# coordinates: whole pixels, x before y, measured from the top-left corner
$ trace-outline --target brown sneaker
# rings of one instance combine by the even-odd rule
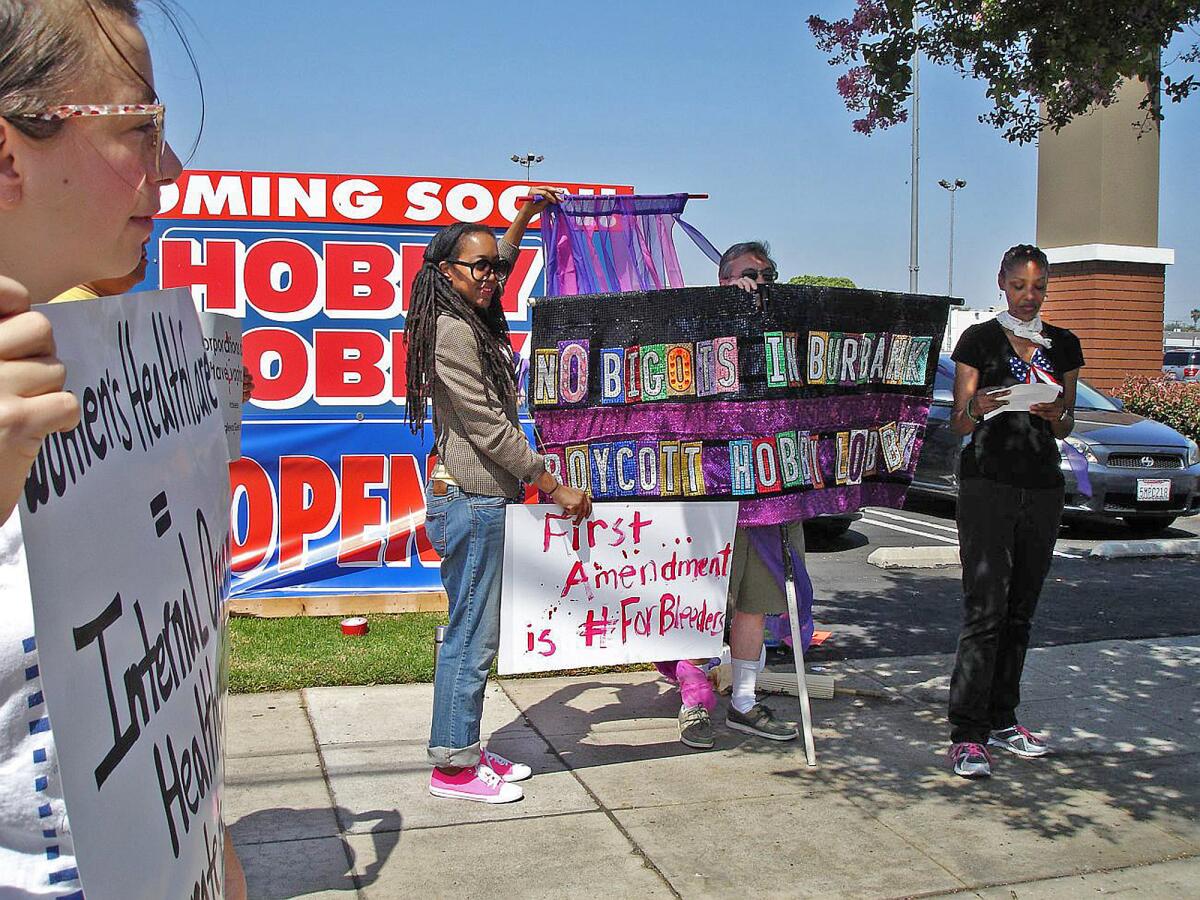
[[[798,729],[794,726],[776,719],[770,709],[760,703],[756,703],[752,708],[745,713],[738,712],[732,705],[728,710],[726,723],[729,728],[748,734],[776,741],[794,741],[799,735]]]

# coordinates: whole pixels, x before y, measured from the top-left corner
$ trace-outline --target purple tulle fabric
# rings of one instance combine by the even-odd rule
[[[546,257],[545,270],[546,296],[591,294],[682,287],[684,282],[674,244],[673,231],[676,222],[715,264],[721,256],[699,232],[680,218],[687,201],[687,194],[662,195],[593,195],[571,196],[548,208],[541,216],[541,232]]]

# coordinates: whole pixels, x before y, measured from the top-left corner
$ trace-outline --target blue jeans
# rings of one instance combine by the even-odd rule
[[[499,615],[507,498],[472,494],[450,485],[446,495],[437,496],[426,490],[426,531],[434,548],[442,556],[441,577],[448,596],[449,622],[438,659],[434,688],[433,713],[428,756],[431,764],[441,767],[471,767],[478,762],[480,754],[479,734],[486,678],[499,645]]]

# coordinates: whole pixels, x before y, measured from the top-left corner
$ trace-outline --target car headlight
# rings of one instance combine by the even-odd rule
[[[1193,440],[1187,439],[1187,465],[1190,466],[1200,462],[1200,444]]]
[[[1086,459],[1088,463],[1098,463],[1099,461],[1089,444],[1082,440],[1073,436],[1069,436],[1063,440],[1063,443],[1068,445],[1077,451]]]

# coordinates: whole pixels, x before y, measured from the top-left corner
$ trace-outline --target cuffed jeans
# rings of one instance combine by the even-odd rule
[[[480,755],[480,724],[486,679],[498,647],[501,585],[507,498],[467,493],[452,485],[443,497],[426,492],[426,532],[435,550],[442,556],[441,577],[448,596],[449,621],[438,658],[434,687],[433,713],[428,755],[431,764],[441,767],[471,767],[478,763]]]
[[[957,517],[963,577],[964,616],[950,688],[949,715],[952,742],[985,743],[990,731],[1014,726],[1020,698],[1020,682],[1030,635],[1031,623],[1043,582],[1051,563],[1064,503],[1064,488],[1020,488],[981,478],[964,479],[959,488]]]

